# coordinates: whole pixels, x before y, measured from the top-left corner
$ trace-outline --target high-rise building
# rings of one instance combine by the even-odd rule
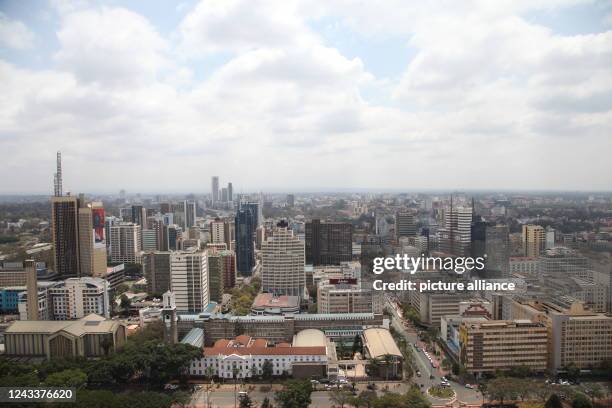
[[[322,222],[318,219],[314,219],[306,223],[305,232],[306,244],[305,242],[306,256],[306,263],[314,265],[337,265],[343,262],[351,261],[352,257],[352,235],[353,231],[351,223],[333,222]]]
[[[209,283],[210,301],[221,303],[223,295],[225,291],[224,280],[224,266],[223,257],[217,252],[211,251],[208,255],[208,269]]]
[[[288,208],[289,207],[294,207],[295,203],[295,196],[292,194],[288,194],[286,200]]]
[[[211,196],[213,204],[217,203],[219,200],[219,177],[217,176],[213,176],[212,179],[211,192]]]
[[[226,203],[228,202],[228,191],[226,187],[223,187],[221,190],[221,202]]]
[[[122,262],[127,263],[136,263],[137,257],[141,250],[141,235],[142,233],[140,225],[133,223],[118,223],[110,228],[111,261],[118,263]]]
[[[210,236],[210,242],[215,243],[224,243],[226,240],[225,234],[226,234],[225,230],[226,222],[219,219],[215,219],[215,220],[210,222],[209,230]]]
[[[304,268],[305,260],[305,251],[304,242],[294,235],[292,230],[285,227],[279,227],[274,230],[271,236],[266,239],[262,245],[262,291],[278,295],[303,296],[305,285],[305,272]]]
[[[450,207],[444,214],[444,225],[439,230],[439,249],[448,254],[460,257],[470,256],[471,250],[470,246],[471,240],[472,207],[453,207],[452,200]]]
[[[78,218],[78,235],[79,257],[79,271],[78,276],[102,276],[106,271],[107,264],[106,253],[106,245],[104,241],[104,210],[101,203],[97,202],[87,204],[82,194],[79,199]]]
[[[522,239],[524,252],[526,257],[538,257],[545,248],[546,240],[546,230],[542,226],[536,225],[523,225],[522,232]]]
[[[510,254],[509,231],[507,225],[493,225],[479,219],[472,222],[471,237],[471,245],[472,257],[476,258],[480,257],[485,259],[484,263],[485,267],[483,271],[479,271],[479,276],[483,278],[493,278],[510,277],[509,264]]]
[[[78,222],[78,212],[79,208],[78,199],[73,196],[56,196],[51,199],[52,204],[51,225],[54,251],[55,269],[57,274],[61,277],[77,276],[79,272]]]
[[[143,271],[147,281],[147,292],[150,294],[162,294],[171,289],[170,288],[171,273],[170,264],[171,251],[157,251],[155,252],[148,252],[143,255]]]
[[[141,228],[145,228],[146,213],[146,209],[142,206],[144,205],[132,205],[131,210],[131,222],[141,226]]]
[[[196,313],[202,312],[207,307],[210,298],[209,287],[208,258],[207,251],[190,250],[188,251],[176,251],[171,253],[170,261],[171,263],[171,291],[175,295],[176,303],[176,308],[177,312]]]
[[[233,186],[231,182],[229,182],[227,187],[228,195],[228,200],[229,202],[233,202]]]
[[[399,240],[400,237],[413,237],[417,235],[417,230],[413,211],[407,210],[403,210],[396,213],[395,222],[395,228],[396,236]]]
[[[154,229],[143,229],[142,232],[142,251],[156,251],[158,248],[157,238],[158,232]]]
[[[184,226],[185,231],[194,226],[196,222],[196,201],[189,201],[185,200],[183,204],[184,206]]]
[[[257,222],[256,219],[256,213],[252,205],[245,204],[241,204],[236,213],[235,220],[235,240],[236,256],[237,272],[244,276],[250,276],[255,265],[254,235]]]
[[[56,197],[60,197],[63,195],[62,176],[61,156],[61,152],[58,151],[56,155],[56,172],[54,176],[54,196]]]

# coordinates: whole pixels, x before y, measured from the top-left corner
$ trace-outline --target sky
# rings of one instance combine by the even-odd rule
[[[56,150],[63,153],[64,189],[75,192],[178,192],[209,193],[211,175],[219,176],[222,184],[232,181],[235,191],[284,191],[464,189],[511,190],[612,190],[612,2],[576,0],[314,1],[207,0],[178,2],[167,0],[128,1],[0,0],[0,193],[52,193]]]

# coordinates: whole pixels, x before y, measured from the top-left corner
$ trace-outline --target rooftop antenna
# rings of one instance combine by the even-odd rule
[[[62,187],[62,179],[61,156],[61,152],[59,151],[57,152],[56,161],[56,165],[57,167],[56,172],[54,175],[54,196],[59,197],[63,196]]]

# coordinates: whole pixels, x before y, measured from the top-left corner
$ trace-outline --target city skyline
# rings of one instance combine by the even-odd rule
[[[38,2],[5,1],[0,6],[0,146],[4,154],[0,172],[20,177],[6,177],[0,185],[0,193],[46,193],[52,184],[53,154],[58,149],[64,154],[65,191],[156,191],[163,190],[205,192],[212,174],[233,182],[237,193],[242,189],[274,191],[325,191],[341,189],[412,190],[432,189],[612,191],[612,163],[606,159],[612,149],[612,68],[612,5],[603,1],[496,2],[494,8],[487,2],[404,4],[386,3],[353,5],[337,2],[314,5],[296,0],[280,4],[264,2],[253,8],[240,1],[186,1],[177,5],[157,0],[138,5],[120,1]]]

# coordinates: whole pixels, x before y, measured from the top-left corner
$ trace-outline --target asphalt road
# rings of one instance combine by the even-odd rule
[[[418,368],[421,373],[421,377],[414,376],[412,380],[425,390],[431,386],[440,384],[442,375],[439,369],[432,368],[429,361],[422,351],[417,351],[414,345],[418,340],[418,336],[416,330],[408,322],[408,330],[405,326],[405,320],[400,317],[394,303],[389,300],[386,296],[385,301],[387,307],[392,313],[392,319],[391,323],[395,330],[405,337],[415,357],[415,361]],[[470,404],[482,403],[482,395],[479,391],[466,388],[461,384],[451,381],[450,385],[455,392],[458,401]],[[437,399],[427,394],[428,398],[433,402],[439,404],[446,400]],[[430,379],[430,375],[434,376],[433,380]]]

